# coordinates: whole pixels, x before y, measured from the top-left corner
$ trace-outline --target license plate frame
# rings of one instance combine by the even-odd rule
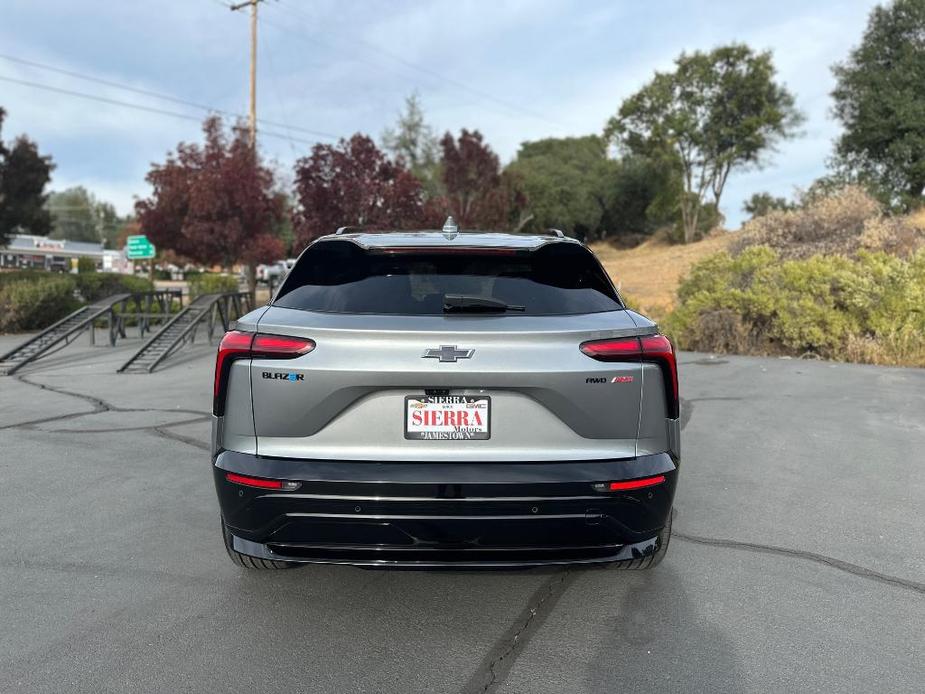
[[[418,395],[406,395],[404,399],[403,426],[404,438],[408,440],[429,440],[462,441],[490,440],[491,436],[491,397],[486,395],[452,395],[440,396]],[[464,418],[454,414],[452,418],[468,421],[472,419],[483,420],[482,425],[449,424],[445,423],[446,415],[440,416],[441,424],[427,425],[412,425],[413,411],[428,412],[462,412],[468,415]],[[411,406],[412,401],[423,406]]]

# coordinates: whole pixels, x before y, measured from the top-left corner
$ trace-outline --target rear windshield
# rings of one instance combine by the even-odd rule
[[[509,315],[562,315],[610,311],[623,308],[619,298],[601,266],[587,248],[569,243],[551,243],[534,250],[482,249],[384,249],[366,250],[349,241],[323,241],[311,246],[301,257],[287,278],[274,302],[276,306],[312,311],[357,314],[438,315],[446,313],[447,296],[458,301],[460,296],[484,303],[496,302],[513,307]]]

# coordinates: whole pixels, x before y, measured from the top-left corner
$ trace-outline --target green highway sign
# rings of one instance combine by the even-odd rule
[[[138,259],[150,259],[155,257],[155,248],[145,235],[136,235],[127,237],[126,250],[126,257],[131,260]]]

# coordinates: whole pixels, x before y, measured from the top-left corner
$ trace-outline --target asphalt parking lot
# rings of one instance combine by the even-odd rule
[[[117,347],[88,347],[84,339],[0,384],[0,692],[120,692],[238,691],[321,692],[767,692],[771,691],[914,692],[925,686],[925,371],[789,360],[682,354],[683,458],[674,537],[666,560],[653,572],[569,569],[486,572],[371,571],[341,567],[310,567],[288,572],[250,573],[234,567],[224,554],[207,452],[213,349],[203,344],[180,354],[154,375],[117,375],[114,370],[139,342],[129,339]],[[0,336],[0,351],[17,339]]]

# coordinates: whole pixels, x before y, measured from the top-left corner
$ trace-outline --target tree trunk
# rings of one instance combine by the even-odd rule
[[[696,221],[689,216],[687,220],[684,224],[684,243],[687,244],[691,243],[694,239],[696,228]]]
[[[520,219],[517,225],[513,231],[513,233],[519,233],[524,227],[527,224],[534,218],[534,213],[530,213],[526,215],[521,215]]]
[[[920,199],[925,195],[925,180],[921,180],[915,182],[910,185],[909,194],[913,200]]]
[[[682,219],[683,241],[686,245],[694,240],[697,226],[699,208],[699,204],[690,201],[682,198],[681,205]],[[688,195],[684,193],[684,198]]]

